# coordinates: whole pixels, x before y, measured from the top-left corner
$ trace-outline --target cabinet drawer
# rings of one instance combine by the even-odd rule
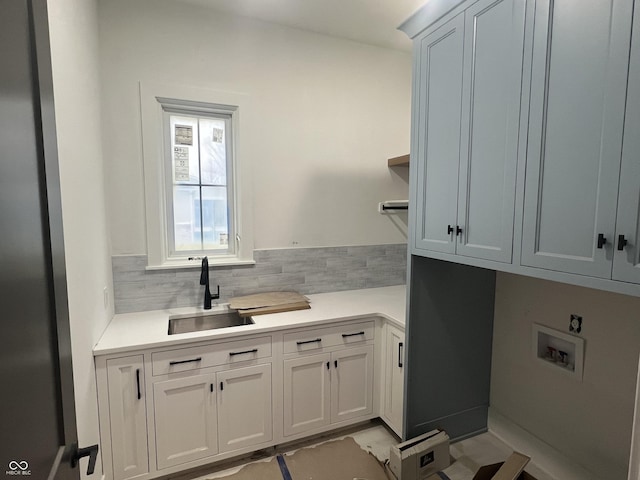
[[[152,354],[152,376],[186,371],[220,365],[237,363],[271,356],[271,336],[228,342],[157,352]]]
[[[294,353],[315,350],[326,347],[357,344],[374,339],[375,325],[375,321],[366,321],[368,322],[352,323],[330,327],[307,330],[301,330],[284,335],[284,353]]]

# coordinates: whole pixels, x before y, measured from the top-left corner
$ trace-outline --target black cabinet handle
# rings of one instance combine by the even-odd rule
[[[202,359],[201,357],[197,357],[197,358],[187,360],[179,361],[170,361],[169,364],[171,366],[181,364],[196,362],[200,362]]]
[[[223,382],[220,382],[220,389],[221,391],[224,390],[224,386]]]
[[[212,393],[214,392],[214,388],[213,384],[210,384],[210,392]]]
[[[342,337],[345,338],[355,336],[365,335],[365,332],[363,331],[360,332],[347,334],[342,334]]]
[[[448,225],[447,230],[447,234],[449,234],[449,236],[452,232],[453,234],[454,228],[450,225]]]
[[[252,353],[257,353],[259,349],[255,348],[253,349],[244,351],[236,352],[230,352],[229,355],[231,356],[247,354]]]
[[[463,229],[458,226],[456,226],[456,236],[459,236],[463,231]]]
[[[87,475],[91,475],[94,473],[97,456],[99,449],[98,444],[83,448],[78,448],[77,444],[74,443],[71,448],[70,460],[70,464],[71,468],[76,468],[79,464],[79,459],[88,456],[89,460],[87,470]]]
[[[403,342],[401,342],[399,343],[398,354],[398,366],[399,368],[403,368],[403,357],[402,353],[403,349]]]
[[[137,399],[140,400],[141,398],[140,379],[140,369],[136,369],[136,375],[137,393]]]
[[[624,235],[619,235],[618,237],[617,250],[622,251],[624,248],[628,243],[628,241],[626,240]]]
[[[597,247],[598,249],[602,249],[603,247],[607,242],[607,240],[604,234],[600,233],[599,235],[598,233],[597,243]]]
[[[297,341],[296,344],[299,345],[314,343],[318,343],[322,341],[321,337],[316,339],[304,341]]]
[[[335,359],[334,364],[335,368],[339,367],[338,366],[338,361],[336,360]]]
[[[326,366],[329,371],[330,367],[330,362],[327,362],[326,365]]]

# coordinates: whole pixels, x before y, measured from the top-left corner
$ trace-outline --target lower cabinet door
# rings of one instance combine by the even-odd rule
[[[283,373],[284,379],[284,435],[289,436],[325,426],[330,423],[330,376],[331,354],[327,353],[285,360]]]
[[[373,345],[366,346],[351,348],[332,353],[332,364],[333,369],[331,383],[331,424],[370,414],[373,412]]]
[[[144,381],[144,374],[143,355],[136,355],[127,357],[107,360],[107,370],[109,409],[111,436],[113,475],[114,480],[122,480],[149,472]]]
[[[158,382],[154,384],[154,403],[157,468],[161,469],[196,460],[213,455],[218,452],[217,439],[217,428],[215,375],[200,375]]]
[[[385,345],[384,386],[383,415],[395,433],[402,437],[403,407],[404,394],[403,390],[404,384],[404,332],[387,324],[386,346]]]
[[[272,440],[272,402],[271,379],[271,364],[264,364],[254,366],[234,369],[217,373],[218,403],[218,429],[220,452],[226,452],[266,442]]]

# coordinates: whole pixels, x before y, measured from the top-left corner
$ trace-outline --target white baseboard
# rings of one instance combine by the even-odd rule
[[[532,464],[550,476],[558,480],[604,480],[566,457],[560,452],[498,413],[489,407],[488,428],[492,434],[515,450],[532,458]]]

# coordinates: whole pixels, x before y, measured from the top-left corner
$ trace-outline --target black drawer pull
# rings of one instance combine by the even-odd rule
[[[401,342],[399,343],[398,354],[398,366],[399,368],[403,368],[403,353],[402,355],[403,349],[403,342]]]
[[[355,336],[365,335],[365,332],[363,331],[360,332],[347,334],[342,334],[342,337],[345,338]]]
[[[140,400],[141,398],[140,379],[140,369],[136,369],[136,375],[137,393],[137,399]]]
[[[255,348],[254,349],[238,352],[230,352],[229,355],[231,356],[247,354],[252,353],[257,353],[259,349]]]
[[[197,358],[187,360],[179,361],[170,361],[169,364],[171,366],[181,364],[197,362],[199,362],[203,359],[201,357],[197,357]]]
[[[314,343],[318,343],[322,341],[321,337],[316,339],[304,341],[297,341],[296,344],[299,345]]]

